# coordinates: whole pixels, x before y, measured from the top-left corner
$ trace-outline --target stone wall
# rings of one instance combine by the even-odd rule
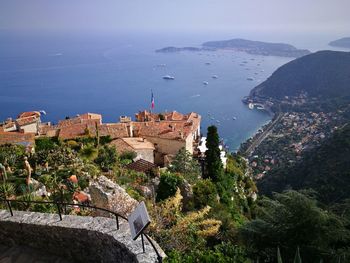
[[[9,212],[5,210],[0,210],[0,244],[8,246],[26,246],[35,249],[40,249],[48,253],[62,257],[74,262],[157,262],[157,257],[155,252],[148,241],[145,239],[146,254],[142,252],[142,246],[141,239],[134,241],[131,238],[128,223],[124,220],[120,218],[120,228],[118,231],[115,219],[100,217],[92,217],[63,215],[63,220],[59,221],[59,216],[55,214],[48,214],[32,212],[14,211],[14,216],[11,216]],[[164,257],[164,252],[159,248],[160,253]]]

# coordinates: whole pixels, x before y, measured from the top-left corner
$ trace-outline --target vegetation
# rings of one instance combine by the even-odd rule
[[[156,198],[157,202],[164,200],[175,195],[176,192],[178,187],[179,187],[183,180],[183,178],[177,175],[170,173],[163,173],[160,178],[160,182],[158,187],[157,194]]]
[[[219,137],[215,126],[208,127],[207,145],[208,149],[205,161],[205,178],[201,177],[198,164],[185,149],[181,149],[175,157],[172,166],[168,169],[161,169],[158,185],[156,173],[148,175],[124,169],[124,165],[132,161],[136,153],[118,154],[117,150],[105,143],[103,137],[96,138],[89,136],[67,141],[60,141],[56,139],[37,139],[38,146],[35,153],[26,153],[24,147],[7,145],[0,146],[0,162],[4,163],[8,173],[8,180],[0,185],[0,198],[14,198],[18,200],[55,200],[72,202],[75,193],[86,189],[91,181],[102,174],[124,187],[132,197],[146,202],[152,221],[148,231],[168,255],[167,262],[236,262],[240,263],[265,262],[305,262],[343,262],[350,257],[349,245],[350,239],[350,201],[345,199],[349,197],[346,187],[349,168],[347,163],[350,140],[350,130],[347,126],[337,132],[332,139],[304,160],[308,169],[294,167],[294,175],[290,169],[283,179],[294,181],[287,176],[293,174],[295,180],[305,180],[298,189],[302,189],[307,181],[314,182],[310,186],[322,194],[310,191],[289,191],[261,198],[256,201],[258,190],[251,176],[245,159],[238,155],[228,154],[225,170],[220,158]],[[13,208],[46,212],[55,212],[55,208],[42,205],[30,205],[23,203]],[[25,181],[26,174],[23,167],[24,156],[28,157],[33,169],[33,184],[26,186]],[[342,178],[343,181],[320,179],[325,178]],[[45,186],[46,193],[40,193],[41,186]],[[77,214],[73,209],[66,212]],[[343,202],[328,206],[339,200]],[[312,176],[320,178],[311,181]],[[152,192],[153,186],[156,191],[156,195]],[[286,189],[285,184],[280,190]],[[330,157],[330,151],[335,157]]]
[[[191,153],[189,152],[184,148],[183,148],[179,150],[179,151],[172,162],[170,168],[169,166],[169,171],[182,174],[188,182],[193,183],[197,181],[200,177],[200,170],[199,163],[195,160],[193,158]]]
[[[349,218],[337,215],[320,207],[315,199],[310,192],[304,192],[288,191],[280,194],[275,194],[273,199],[263,198],[259,203],[257,211],[257,218],[247,223],[241,228],[240,233],[242,239],[245,245],[251,249],[250,253],[255,255],[261,259],[270,260],[276,258],[276,247],[281,248],[281,254],[284,262],[291,262],[294,257],[296,249],[298,248],[296,258],[302,258],[304,262],[318,262],[322,259],[326,262],[338,262],[338,256],[344,254],[349,255],[350,249],[348,245],[350,241],[350,237]]]
[[[218,134],[217,129],[215,126],[211,126],[209,127],[208,128],[207,139],[206,144],[207,150],[205,154],[206,169],[205,174],[206,177],[209,178],[214,181],[218,181],[222,175],[223,171],[223,167],[220,155],[219,143],[220,143]]]
[[[350,183],[350,165],[349,161],[350,155],[350,125],[346,125],[343,129],[338,130],[328,139],[319,146],[311,150],[304,155],[303,159],[295,164],[288,167],[282,167],[271,172],[268,177],[264,178],[258,185],[260,191],[265,194],[269,195],[273,192],[281,192],[286,189],[291,188],[296,190],[303,189],[314,189],[318,194],[319,200],[326,204],[337,203],[350,197],[349,187]]]

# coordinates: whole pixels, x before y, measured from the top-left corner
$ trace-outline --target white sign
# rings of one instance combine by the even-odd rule
[[[150,223],[150,219],[144,202],[141,202],[136,208],[129,216],[128,218],[128,222],[130,227],[132,239],[135,241],[142,232]]]

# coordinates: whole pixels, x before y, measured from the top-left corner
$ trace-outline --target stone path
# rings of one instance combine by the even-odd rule
[[[45,253],[45,251],[41,251],[33,249],[27,247],[19,246],[5,247],[7,246],[0,245],[0,263],[72,263],[60,257],[59,257]]]

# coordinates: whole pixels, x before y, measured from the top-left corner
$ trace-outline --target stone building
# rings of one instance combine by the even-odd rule
[[[41,118],[41,116],[40,112],[34,111],[30,112],[24,112],[20,114],[17,118],[15,122],[17,130],[18,131],[26,133],[31,133],[38,134],[41,121],[40,116]]]
[[[134,162],[135,161],[142,159],[152,163],[154,163],[154,152],[155,148],[153,143],[150,142],[146,139],[138,137],[131,137],[127,138],[119,138],[115,140],[114,140],[109,144],[116,147],[118,153],[133,152],[135,152],[137,156],[134,158]]]

